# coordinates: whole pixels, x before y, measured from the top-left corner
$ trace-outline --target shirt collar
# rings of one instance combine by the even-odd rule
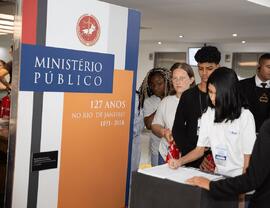
[[[153,94],[154,95],[150,96],[157,100],[161,100],[161,98]]]
[[[256,74],[255,79],[256,86],[262,88],[261,82],[262,83],[264,82],[262,81],[261,81],[259,77],[258,77]],[[268,80],[264,83],[267,83],[266,88],[270,88],[270,80]]]

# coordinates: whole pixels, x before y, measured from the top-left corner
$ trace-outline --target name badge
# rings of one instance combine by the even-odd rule
[[[218,165],[222,166],[226,166],[227,159],[228,153],[227,149],[223,147],[216,147],[215,150],[216,148],[215,155],[215,163]]]

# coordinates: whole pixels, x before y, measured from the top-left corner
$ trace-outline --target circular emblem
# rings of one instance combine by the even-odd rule
[[[77,33],[77,35],[79,39],[84,45],[91,46],[95,44],[98,40],[100,35],[100,26],[98,21],[93,15],[83,14],[79,19],[77,23],[77,29],[76,27]]]

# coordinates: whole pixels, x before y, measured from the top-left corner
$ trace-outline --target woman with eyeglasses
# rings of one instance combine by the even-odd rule
[[[172,139],[171,136],[171,132],[174,120],[177,107],[182,93],[190,87],[195,85],[194,73],[190,65],[183,63],[176,63],[170,68],[171,73],[172,91],[169,96],[165,97],[160,103],[158,108],[151,126],[152,132],[158,137],[162,139],[159,146],[159,164],[163,164],[166,160],[166,157],[168,153],[168,149],[169,143]]]

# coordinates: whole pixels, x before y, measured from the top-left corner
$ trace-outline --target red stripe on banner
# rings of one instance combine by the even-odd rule
[[[31,44],[35,44],[36,42],[36,32],[37,14],[37,4],[38,4],[37,0],[25,0],[23,1],[22,18],[22,43]]]

